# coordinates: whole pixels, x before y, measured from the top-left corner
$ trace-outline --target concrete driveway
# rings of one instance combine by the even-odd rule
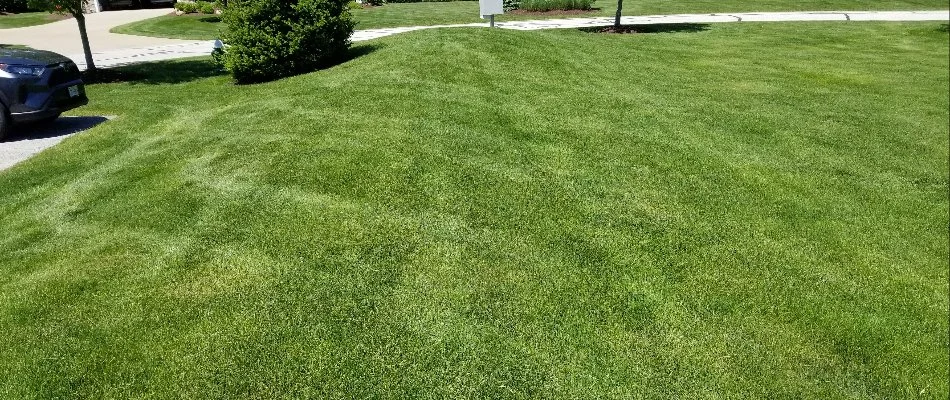
[[[93,53],[109,52],[113,50],[193,43],[193,41],[158,38],[110,33],[109,30],[120,25],[173,13],[173,8],[156,9],[112,11],[96,13],[86,15],[87,29]],[[7,44],[25,45],[37,49],[48,50],[69,56],[79,62],[82,58],[83,50],[75,20],[69,19],[37,26],[8,29],[0,29],[0,43]],[[80,55],[78,60],[73,55]]]
[[[57,144],[68,137],[92,128],[111,119],[111,116],[84,116],[82,117],[62,117],[51,123],[39,126],[22,126],[16,127],[10,136],[4,140],[0,141],[0,171],[27,159],[44,150]]]

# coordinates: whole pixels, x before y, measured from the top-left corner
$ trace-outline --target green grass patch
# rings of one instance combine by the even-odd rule
[[[0,14],[0,29],[15,28],[25,27],[45,24],[61,20],[69,17],[56,14],[52,14],[45,12],[33,12],[29,13],[5,14]],[[2,41],[2,37],[0,37],[0,41]]]
[[[948,86],[948,35],[941,23],[822,23],[722,24],[691,32],[607,35],[570,30],[531,32],[464,28],[415,32],[360,44],[361,56],[331,69],[266,84],[236,87],[205,59],[137,65],[128,82],[88,86],[91,103],[76,113],[118,116],[0,174],[0,398],[401,398],[423,395],[440,398],[946,398],[948,393]]]
[[[672,2],[654,0],[631,2],[624,5],[623,15],[640,15],[690,13],[775,11],[846,10],[922,10],[947,9],[946,1],[939,0],[892,0],[869,2],[854,0],[836,0],[830,1],[808,0],[793,2],[787,0],[725,1],[704,0],[700,1]],[[358,23],[357,29],[366,29],[407,26],[484,22],[479,18],[477,1],[454,1],[449,2],[392,3],[379,7],[353,10],[353,14]],[[223,24],[208,23],[197,16],[186,15],[181,17],[165,16],[129,24],[114,28],[112,32],[148,36],[185,39],[216,39]],[[584,17],[611,16],[615,14],[616,2],[602,0],[591,2],[582,2],[594,9],[588,13],[572,14],[569,17]],[[563,18],[563,15],[520,13],[497,16],[496,20],[501,21],[536,19]],[[564,8],[571,2],[565,0],[558,3]]]
[[[178,39],[209,40],[219,38],[225,26],[218,15],[194,14],[187,14],[179,16],[173,14],[148,19],[119,26],[109,30],[114,33],[167,38]]]

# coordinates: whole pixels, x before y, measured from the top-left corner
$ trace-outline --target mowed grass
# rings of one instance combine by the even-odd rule
[[[943,10],[948,8],[947,2],[942,0],[895,0],[868,2],[855,0],[809,0],[792,2],[787,0],[723,1],[700,0],[672,2],[668,1],[651,0],[645,1],[625,2],[623,15],[642,15],[692,13],[775,11],[870,10]],[[479,17],[478,1],[456,1],[450,2],[395,3],[365,9],[356,9],[351,12],[358,23],[357,29],[368,29],[407,26],[453,24],[484,22]],[[223,23],[209,23],[203,20],[209,16],[193,15],[175,16],[170,14],[113,28],[111,32],[146,36],[201,40],[218,38],[225,27]],[[503,21],[579,17],[613,16],[616,12],[617,1],[601,0],[593,2],[594,10],[585,13],[568,15],[531,13],[527,14],[509,13],[497,17],[497,21]]]
[[[6,14],[0,14],[0,29],[27,27],[28,26],[40,25],[57,21],[66,18],[65,16],[58,15],[45,12],[32,12],[28,13]],[[0,36],[0,42],[2,42],[2,36]]]
[[[415,32],[362,44],[357,59],[327,70],[262,85],[236,86],[202,59],[134,67],[147,76],[139,82],[88,86],[91,104],[77,113],[118,117],[0,174],[0,398],[351,398],[453,397],[536,398],[946,398],[948,393],[948,34],[945,26],[931,23],[826,23],[724,24],[693,33],[601,35],[569,30],[535,32],[465,29]]]
[[[747,12],[813,11],[854,10],[944,10],[948,8],[947,1],[929,0],[895,0],[868,2],[857,0],[806,0],[800,1],[778,0],[695,0],[685,1],[648,0],[644,1],[624,1],[622,15],[645,15],[697,13]],[[418,3],[397,3],[366,9],[354,10],[353,14],[358,23],[357,29],[366,29],[405,26],[484,22],[479,16],[478,1],[456,1],[452,2]],[[609,0],[594,0],[591,12],[566,14],[553,13],[507,13],[496,17],[496,21],[504,21],[611,16],[616,14],[617,2]]]
[[[112,28],[110,31],[114,33],[166,38],[179,39],[208,40],[220,38],[225,25],[217,15],[199,14],[187,14],[179,16],[173,14],[151,18]]]

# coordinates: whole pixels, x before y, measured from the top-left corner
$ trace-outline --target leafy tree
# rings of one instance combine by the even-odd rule
[[[0,13],[5,12],[15,13],[22,12],[27,10],[27,4],[26,0],[0,0]]]
[[[94,72],[96,68],[93,60],[86,27],[86,20],[83,12],[89,0],[29,0],[29,6],[35,9],[47,11],[51,13],[66,14],[72,15],[77,22],[82,43],[87,71]]]
[[[349,12],[349,0],[231,0],[223,12],[223,19],[229,28],[223,39],[226,45],[223,57],[225,66],[239,83],[251,83],[262,82],[308,72],[340,61],[347,53],[355,24]]]

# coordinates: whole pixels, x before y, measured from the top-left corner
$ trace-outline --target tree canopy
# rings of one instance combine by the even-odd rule
[[[86,68],[89,71],[95,71],[96,68],[93,60],[86,27],[84,12],[89,0],[29,0],[29,6],[32,8],[47,11],[51,13],[68,14],[72,15],[78,24],[81,42],[83,46]]]

